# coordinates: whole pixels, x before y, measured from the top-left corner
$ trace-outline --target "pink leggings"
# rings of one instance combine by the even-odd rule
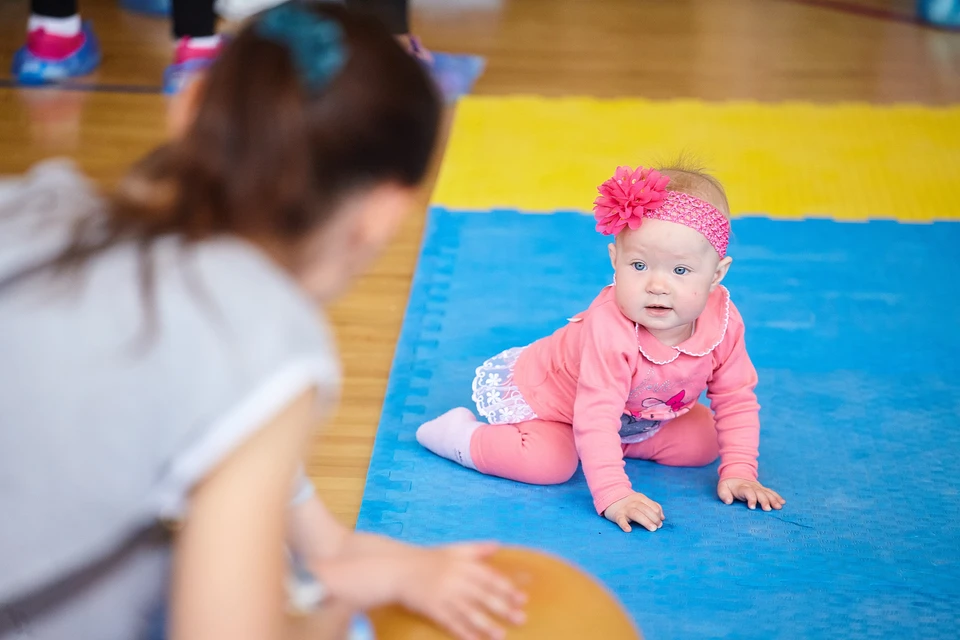
[[[564,483],[572,477],[578,466],[579,461],[571,425],[539,419],[510,425],[483,425],[474,432],[469,446],[472,460],[480,472],[530,484],[548,485]],[[688,413],[665,424],[657,434],[642,443],[622,445],[624,457],[647,460],[670,466],[695,467],[710,464],[718,457],[717,435],[711,411],[698,402]]]

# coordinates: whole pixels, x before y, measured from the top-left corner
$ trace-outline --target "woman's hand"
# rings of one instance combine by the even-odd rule
[[[413,549],[402,557],[393,558],[393,570],[401,577],[399,600],[405,607],[428,617],[462,640],[487,639],[498,639],[506,636],[501,623],[520,624],[526,619],[521,607],[527,599],[510,581],[483,562],[498,549],[494,544],[462,544],[435,549]]]

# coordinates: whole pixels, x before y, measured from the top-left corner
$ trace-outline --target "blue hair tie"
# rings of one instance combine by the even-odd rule
[[[289,50],[299,73],[307,87],[313,90],[321,89],[340,72],[346,61],[347,55],[342,28],[337,22],[319,15],[294,2],[286,2],[264,12],[261,16],[256,27],[258,35],[283,46]]]

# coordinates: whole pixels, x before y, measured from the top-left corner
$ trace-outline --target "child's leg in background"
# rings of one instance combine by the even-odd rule
[[[433,60],[432,55],[422,44],[418,38],[410,32],[409,7],[409,0],[345,0],[346,6],[352,11],[360,11],[368,13],[378,18],[390,31],[407,51],[422,61],[429,63]]]
[[[221,40],[216,31],[216,16],[214,8],[214,0],[172,0],[171,14],[173,35],[178,44],[174,61],[175,65],[193,59],[213,60],[221,47]]]
[[[78,5],[76,0],[32,0],[30,4],[31,12],[32,16],[41,16],[55,18],[66,18],[74,16],[78,14]]]
[[[409,19],[408,0],[346,0],[346,6],[353,11],[362,11],[376,16],[395,36],[409,34]]]
[[[31,0],[30,6],[31,14],[27,25],[28,39],[28,47],[37,54],[49,59],[62,58],[74,53],[82,44],[81,29],[82,25],[78,10],[77,0]]]
[[[214,9],[214,0],[173,0],[171,10],[174,37],[178,40],[184,38],[201,38],[216,36],[216,17]]]
[[[167,67],[164,76],[164,92],[168,94],[178,93],[197,73],[210,65],[217,57],[222,47],[221,37],[216,33],[216,24],[217,18],[214,8],[215,0],[172,0],[171,13],[173,35],[177,42],[172,65]]]
[[[79,16],[77,0],[31,0],[26,43],[14,56],[12,71],[19,81],[32,84],[50,82],[85,75],[93,71],[99,63],[100,57],[99,46],[89,24],[83,24]]]
[[[667,466],[690,467],[706,466],[716,460],[719,455],[716,430],[712,413],[706,406],[697,403],[689,412],[668,422],[651,438],[642,442],[624,446],[624,457],[654,461]]]
[[[472,412],[465,408],[457,408],[423,425],[417,430],[417,439],[420,444],[437,455],[484,473],[531,484],[557,484],[565,482],[574,474],[579,462],[571,426],[567,424],[536,419],[516,424],[502,424],[492,425],[478,421]]]

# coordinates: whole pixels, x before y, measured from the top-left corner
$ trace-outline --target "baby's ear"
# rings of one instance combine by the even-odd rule
[[[712,292],[720,284],[726,275],[732,263],[732,258],[728,256],[720,260],[720,261],[715,272],[710,289]]]
[[[608,244],[608,252],[613,269],[616,270],[616,263],[617,249],[615,243]]]

